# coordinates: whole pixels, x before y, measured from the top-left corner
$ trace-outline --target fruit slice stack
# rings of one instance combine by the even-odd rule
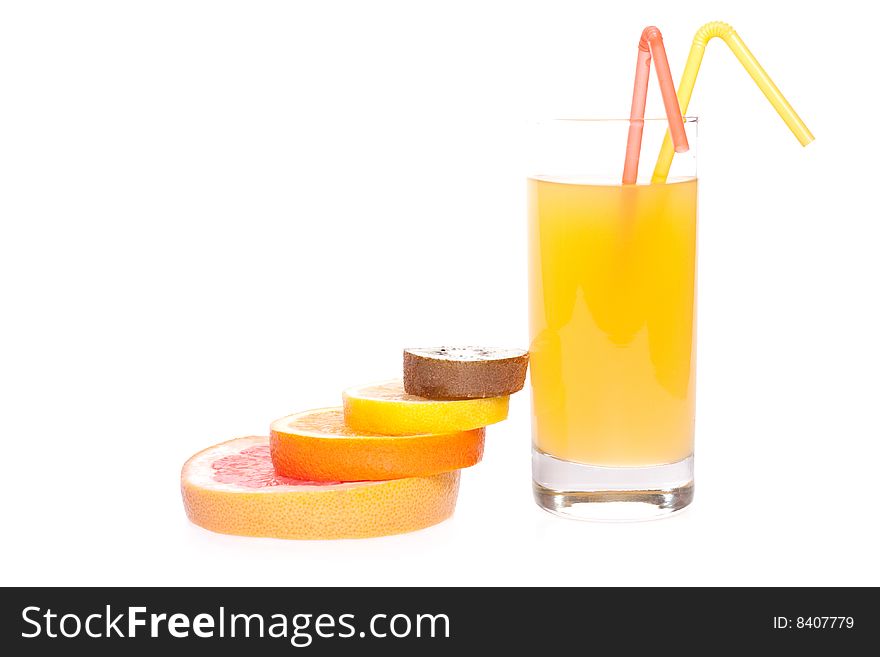
[[[199,452],[184,465],[181,478],[185,510],[191,522],[213,531],[229,534],[298,539],[356,538],[402,533],[434,525],[453,515],[461,469],[477,464],[483,456],[485,427],[507,418],[509,395],[523,387],[528,355],[524,351],[445,347],[436,349],[404,350],[404,379],[345,389],[342,406],[306,411],[272,421],[269,437],[237,438]]]

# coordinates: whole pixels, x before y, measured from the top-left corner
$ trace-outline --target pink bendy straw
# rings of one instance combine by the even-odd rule
[[[657,27],[649,26],[644,29],[639,42],[637,63],[623,176],[622,180],[623,184],[634,184],[637,179],[645,112],[650,64],[653,56],[657,76],[668,120],[670,132],[675,152],[686,152],[689,148],[682,118],[661,34]]]

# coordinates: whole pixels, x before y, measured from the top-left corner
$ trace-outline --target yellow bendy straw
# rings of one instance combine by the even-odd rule
[[[802,145],[806,146],[814,139],[813,135],[733,28],[725,22],[714,21],[705,24],[696,32],[678,88],[677,95],[682,114],[686,113],[707,43],[714,37],[719,37],[725,42],[755,82]],[[665,182],[669,173],[674,153],[669,131],[667,130],[652,177],[652,182]]]

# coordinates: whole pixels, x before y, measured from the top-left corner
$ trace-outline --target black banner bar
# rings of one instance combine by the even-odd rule
[[[15,649],[12,654],[61,654],[63,649],[81,649],[90,655],[120,655],[128,648],[148,648],[170,654],[207,650],[219,656],[253,648],[266,655],[286,654],[335,655],[380,651],[384,654],[443,655],[455,650],[491,646],[493,651],[540,651],[541,655],[596,652],[602,646],[616,647],[621,655],[644,649],[683,654],[715,654],[719,649],[752,650],[758,648],[827,650],[829,654],[850,654],[847,650],[876,643],[879,611],[874,590],[827,588],[796,589],[484,588],[47,588],[2,589],[2,646]]]

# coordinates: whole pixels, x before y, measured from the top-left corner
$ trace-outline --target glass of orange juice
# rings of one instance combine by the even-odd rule
[[[691,151],[676,156],[667,182],[652,183],[649,176],[667,126],[666,119],[645,119],[640,176],[636,185],[620,184],[629,120],[555,120],[537,124],[528,189],[530,364],[532,400],[533,478],[535,498],[540,507],[557,514],[584,519],[631,520],[661,517],[683,509],[692,501],[695,392],[695,278],[697,213],[696,138],[697,118],[687,117],[685,125]]]

